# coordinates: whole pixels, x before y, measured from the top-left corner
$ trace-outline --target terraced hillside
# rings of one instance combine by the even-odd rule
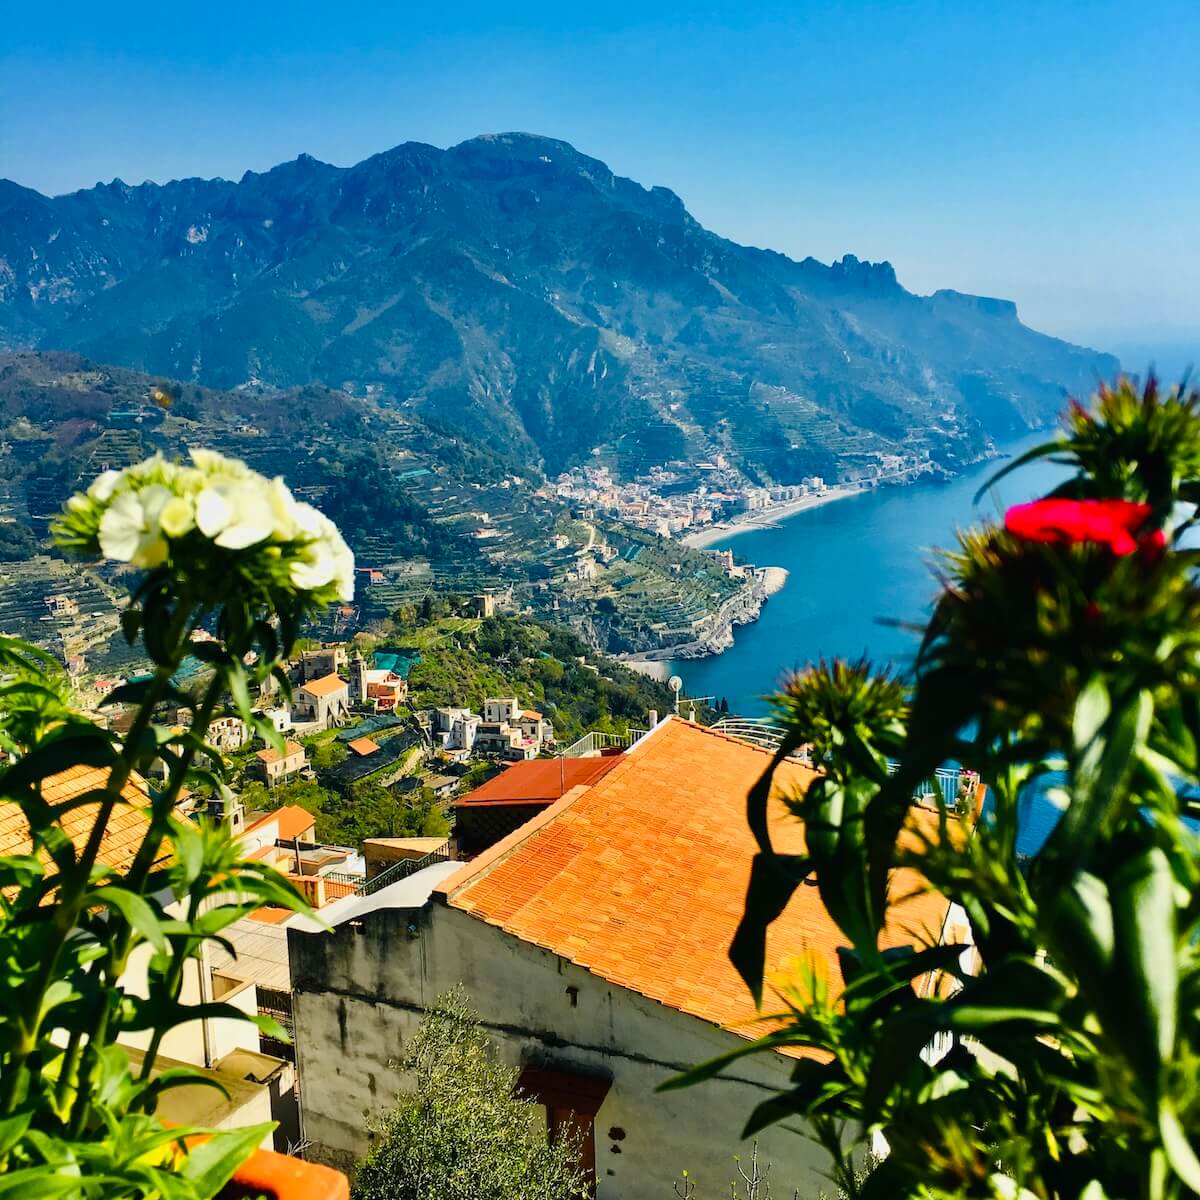
[[[553,539],[567,510],[538,475],[410,412],[317,386],[280,391],[259,387],[223,392],[96,364],[68,353],[0,354],[0,566],[8,575],[0,610],[0,630],[39,642],[65,658],[84,650],[88,670],[113,671],[128,659],[108,596],[125,592],[120,581],[47,555],[46,525],[68,495],[107,467],[119,468],[157,451],[173,457],[201,444],[242,459],[268,475],[282,474],[297,495],[318,505],[340,525],[355,552],[360,571],[355,604],[329,613],[314,633],[341,636],[386,617],[401,604],[434,593],[499,592],[512,604],[554,614],[559,590],[588,554],[583,544],[559,548]],[[571,618],[602,648],[627,649],[641,637],[658,644],[665,630],[680,628],[721,576],[700,587],[691,577],[709,566],[706,558],[673,543],[637,534],[642,562],[613,580],[577,581],[562,617]],[[66,617],[49,622],[47,602],[65,588],[82,612],[103,611],[107,615],[82,642]]]

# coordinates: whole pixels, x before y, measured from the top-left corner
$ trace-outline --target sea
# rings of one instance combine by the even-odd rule
[[[769,711],[769,698],[789,672],[824,657],[868,658],[904,671],[910,667],[919,641],[918,627],[926,621],[938,589],[932,568],[940,548],[954,545],[956,532],[988,519],[1000,519],[1006,507],[1043,495],[1065,477],[1068,469],[1043,460],[1024,466],[986,490],[976,504],[973,496],[1007,461],[1051,437],[1043,431],[998,447],[1005,457],[977,465],[951,481],[919,483],[874,490],[797,513],[773,527],[739,533],[715,545],[732,549],[739,560],[785,568],[789,574],[785,587],[767,601],[757,622],[736,629],[734,645],[719,656],[672,662],[671,667],[684,681],[683,695],[727,701],[731,713],[759,717]]]
[[[769,712],[770,698],[788,672],[823,657],[865,657],[904,673],[909,669],[938,589],[932,568],[940,549],[953,545],[957,532],[986,520],[1000,520],[1008,506],[1042,496],[1068,475],[1068,469],[1041,459],[1017,470],[974,497],[1006,463],[1052,436],[1044,431],[998,447],[1003,457],[976,466],[947,483],[919,483],[868,492],[795,514],[774,528],[751,530],[717,544],[732,549],[739,560],[786,568],[790,574],[784,588],[768,600],[757,623],[736,629],[734,645],[720,656],[671,663],[684,682],[683,695],[727,700],[731,713],[757,717]],[[1019,799],[1018,853],[1036,855],[1062,815],[1049,796],[1056,779],[1049,776],[1031,785]]]

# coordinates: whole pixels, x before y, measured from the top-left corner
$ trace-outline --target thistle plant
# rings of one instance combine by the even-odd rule
[[[0,861],[0,1157],[0,1195],[206,1199],[215,1193],[271,1126],[215,1133],[189,1150],[184,1141],[202,1130],[163,1127],[153,1113],[163,1090],[207,1079],[192,1069],[158,1069],[159,1050],[168,1031],[200,1018],[251,1019],[230,1004],[181,1002],[185,968],[231,924],[265,902],[305,911],[304,901],[283,875],[243,858],[224,825],[190,821],[176,811],[185,786],[228,793],[221,754],[204,740],[210,722],[227,700],[270,743],[280,742],[272,726],[251,712],[251,688],[273,675],[287,688],[281,665],[306,617],[353,594],[353,558],[334,526],[313,507],[297,502],[280,479],[268,480],[235,460],[197,449],[188,465],[155,457],[120,472],[106,472],[68,503],[51,528],[57,545],[75,556],[127,564],[137,572],[130,602],[120,617],[126,639],[140,642],[154,667],[148,678],[120,686],[104,702],[134,707],[132,723],[122,738],[74,711],[62,669],[35,647],[0,638],[0,801],[19,808],[29,831],[30,851]],[[139,787],[148,796],[139,844],[123,870],[104,860],[105,834],[118,810],[136,801]],[[77,766],[96,770],[98,786],[66,803],[51,800],[47,782]],[[96,816],[82,848],[63,832],[63,819],[87,804]],[[189,654],[207,669],[197,690],[183,690],[177,673]],[[148,957],[147,984],[140,992],[125,987],[125,975],[134,954]],[[181,730],[158,723],[159,710],[167,704],[191,711],[190,726]],[[148,1034],[148,1047],[135,1071],[121,1041],[122,1035]],[[160,787],[142,781],[155,759],[167,765]],[[265,1018],[252,1018],[277,1038],[284,1032]],[[200,629],[216,636],[193,641]]]
[[[822,1052],[796,1061],[791,1089],[763,1103],[746,1124],[748,1135],[777,1120],[802,1118],[830,1152],[833,1177],[848,1196],[1170,1200],[1200,1191],[1200,842],[1193,819],[1200,816],[1200,557],[1183,542],[1200,502],[1200,394],[1121,380],[1087,407],[1073,404],[1060,435],[1025,458],[1053,457],[1075,471],[1050,497],[1009,510],[1003,524],[967,532],[940,565],[941,591],[921,644],[907,696],[882,710],[865,703],[890,685],[866,667],[818,666],[796,677],[780,705],[788,726],[777,762],[810,741],[824,775],[791,805],[807,825],[805,856],[776,854],[765,816],[774,765],[749,798],[751,820],[760,848],[732,957],[757,997],[762,997],[764,933],[801,879],[812,878],[843,934],[841,993],[829,993],[816,974],[779,987],[783,1007],[770,1034],[673,1082],[676,1087],[718,1073],[738,1055],[791,1046]],[[939,944],[884,950],[881,935],[896,904],[899,869],[958,905],[969,921],[975,949]],[[989,788],[984,811],[944,802],[934,821],[913,821],[913,791],[947,761],[974,770]],[[1033,795],[1059,812],[1044,845],[1027,845],[1022,817]],[[890,1149],[863,1179],[855,1166],[877,1133]]]

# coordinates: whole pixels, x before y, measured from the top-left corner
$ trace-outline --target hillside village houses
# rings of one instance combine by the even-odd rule
[[[485,698],[483,715],[477,714],[466,708],[447,706],[430,710],[426,715],[433,744],[452,758],[466,758],[473,753],[494,755],[510,761],[518,761],[536,758],[553,740],[553,726],[541,713],[523,708],[515,697]]]
[[[350,698],[355,705],[370,708],[377,712],[390,712],[407,699],[407,680],[390,665],[379,665],[379,658],[394,660],[396,656],[375,656],[375,664],[369,667],[360,652],[356,654],[349,667],[350,681]]]
[[[520,1086],[544,1105],[548,1128],[582,1137],[581,1156],[600,1200],[659,1200],[686,1169],[704,1195],[726,1188],[733,1156],[749,1149],[736,1135],[753,1107],[787,1084],[796,1059],[779,1053],[745,1059],[716,1079],[687,1092],[656,1093],[665,1079],[763,1032],[747,989],[728,960],[727,949],[740,915],[756,844],[744,820],[745,795],[772,757],[766,749],[672,716],[593,776],[582,775],[545,806],[546,782],[513,789],[536,800],[537,814],[467,863],[440,863],[397,884],[326,909],[330,932],[288,927],[288,952],[305,1136],[316,1159],[346,1166],[370,1149],[370,1121],[386,1112],[407,1084],[395,1065],[430,1001],[461,983],[503,1059],[520,1071]],[[768,976],[778,982],[807,956],[836,993],[841,984],[836,950],[842,938],[814,888],[799,888],[769,933]],[[945,898],[921,890],[912,874],[895,882],[903,896],[882,936],[884,946],[962,942],[964,967],[970,959],[968,922]],[[759,1155],[781,1194],[815,1195],[825,1186],[823,1153],[803,1132],[777,1125],[761,1133]],[[785,814],[782,791],[808,786],[813,768],[790,760],[779,774],[771,819],[781,851],[803,852],[803,828]],[[914,807],[912,819],[936,835],[937,813]]]
[[[284,744],[283,752],[273,746],[268,746],[255,752],[258,773],[265,783],[270,787],[287,781],[294,777],[312,778],[313,774],[307,760],[306,751],[300,743],[288,739]]]
[[[349,717],[349,684],[337,674],[330,673],[300,684],[295,691],[292,707],[292,720],[298,726],[302,724],[313,726],[316,731],[344,725]]]

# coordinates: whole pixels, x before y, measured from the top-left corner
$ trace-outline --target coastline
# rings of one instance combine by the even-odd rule
[[[651,650],[619,655],[617,659],[624,665],[654,679],[665,680],[669,674],[669,664],[674,660],[706,657],[720,654],[734,644],[734,627],[756,621],[764,603],[786,585],[789,573],[785,568],[771,566],[756,568],[746,585],[724,603],[717,612],[707,617],[699,624],[691,641]]]
[[[861,494],[869,489],[857,484],[841,484],[828,488],[825,492],[778,504],[750,512],[731,521],[713,525],[681,537],[679,541],[690,548],[701,549],[709,547],[741,534],[773,525],[777,520],[785,519],[801,512],[856,495]]]

